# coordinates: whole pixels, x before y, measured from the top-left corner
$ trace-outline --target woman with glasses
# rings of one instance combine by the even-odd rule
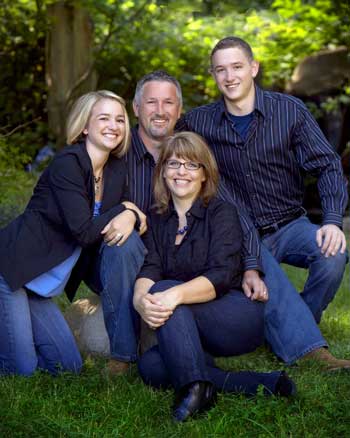
[[[40,177],[24,213],[0,231],[0,374],[17,374],[29,376],[39,369],[55,374],[61,371],[79,372],[82,364],[81,358],[72,334],[64,318],[53,299],[65,289],[71,300],[82,279],[101,295],[104,320],[109,338],[112,359],[108,362],[108,372],[119,373],[128,368],[128,362],[136,360],[137,342],[134,330],[134,310],[132,306],[132,296],[135,279],[144,259],[144,246],[134,228],[139,228],[140,234],[146,230],[145,218],[135,205],[126,201],[126,171],[123,157],[128,150],[130,134],[128,117],[123,99],[112,92],[103,90],[88,93],[80,97],[71,110],[67,124],[67,139],[69,145],[60,152]]]
[[[295,392],[295,386],[285,373],[226,372],[216,367],[212,356],[235,356],[253,351],[263,342],[264,324],[263,319],[264,303],[247,299],[241,288],[241,254],[242,234],[236,210],[230,205],[215,198],[218,181],[218,170],[214,159],[203,139],[194,133],[182,132],[169,138],[163,143],[155,171],[154,185],[155,209],[150,215],[149,230],[145,238],[148,256],[135,284],[134,305],[144,322],[156,333],[158,344],[144,353],[139,361],[139,370],[144,381],[155,387],[175,387],[176,394],[173,414],[176,421],[183,421],[197,412],[209,409],[215,401],[216,390],[250,394],[255,394],[259,385],[264,385],[264,392],[288,396]]]

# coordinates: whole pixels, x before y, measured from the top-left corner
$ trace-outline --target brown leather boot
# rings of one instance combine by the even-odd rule
[[[116,376],[120,376],[127,373],[129,369],[129,363],[127,362],[123,362],[115,359],[111,359],[107,362],[105,370],[105,374],[110,377]]]
[[[337,371],[346,369],[350,369],[350,360],[342,359],[337,359],[330,353],[328,349],[324,348],[319,348],[309,353],[302,358],[305,359],[309,359],[314,361],[320,364],[327,371]]]

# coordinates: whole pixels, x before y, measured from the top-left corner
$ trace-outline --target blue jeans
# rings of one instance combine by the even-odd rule
[[[347,259],[347,255],[338,253],[333,256],[325,257],[321,252],[316,242],[316,233],[319,228],[316,224],[312,224],[307,217],[301,217],[291,222],[276,232],[272,234],[267,235],[263,240],[264,245],[268,248],[278,263],[285,263],[294,266],[309,269],[309,275],[301,295],[303,299],[310,309],[317,323],[319,323],[323,312],[334,297],[341,283],[343,276]]]
[[[262,243],[261,248],[261,252],[263,267],[265,274],[264,280],[269,290],[269,299],[265,305],[265,337],[272,350],[280,359],[289,364],[294,362],[308,353],[318,348],[328,346],[321,333],[317,324],[309,308],[292,284],[283,270],[266,247]]]
[[[146,250],[142,241],[137,233],[134,231],[122,246],[107,246],[104,242],[101,246],[100,251],[100,256],[95,271],[99,276],[98,280],[100,284],[94,284],[93,289],[100,294],[105,324],[110,343],[111,356],[118,360],[128,362],[136,361],[137,357],[138,333],[138,316],[132,305],[134,283],[138,273],[143,263]]]
[[[165,387],[173,386],[176,390],[194,381],[210,381],[218,390],[230,392],[239,392],[247,394],[255,394],[258,387],[262,383],[271,393],[281,373],[227,372],[216,367],[211,356],[232,356],[247,353],[256,349],[263,341],[264,321],[263,317],[264,307],[262,303],[250,301],[242,292],[232,290],[221,298],[205,303],[178,306],[167,322],[156,330],[158,345],[147,351],[140,359],[138,365],[140,373],[145,383],[150,384],[155,387]],[[151,289],[151,293],[165,290],[179,283],[175,281],[169,280],[156,283]]]
[[[23,288],[13,292],[0,274],[0,375],[16,374],[30,376],[38,369],[46,370],[55,376],[60,371],[68,371],[79,373],[82,366],[82,360],[73,336],[61,312],[51,298],[44,298],[32,293],[27,293]]]
[[[276,232],[264,238],[261,248],[262,261],[265,274],[265,282],[269,290],[269,299],[265,307],[265,336],[275,354],[287,363],[291,363],[313,350],[327,345],[316,323],[321,319],[322,312],[334,296],[340,284],[346,263],[346,256],[341,254],[327,258],[322,255],[316,243],[316,232],[318,227],[310,223],[308,219],[304,217],[292,222]],[[305,285],[304,292],[300,295],[279,265],[282,262],[301,267],[309,268],[309,277]]]

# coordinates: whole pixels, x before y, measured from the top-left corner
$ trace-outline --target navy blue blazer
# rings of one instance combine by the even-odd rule
[[[57,155],[41,176],[35,188],[32,196],[23,214],[18,217],[4,228],[0,230],[0,272],[13,291],[17,290],[31,280],[62,262],[71,255],[77,245],[82,247],[83,251],[66,287],[67,295],[72,299],[78,286],[86,273],[89,258],[95,253],[102,240],[101,231],[110,220],[126,208],[120,203],[127,199],[126,176],[126,167],[124,161],[110,155],[104,169],[104,190],[100,216],[93,218],[94,196],[94,185],[92,164],[84,143],[64,147]]]

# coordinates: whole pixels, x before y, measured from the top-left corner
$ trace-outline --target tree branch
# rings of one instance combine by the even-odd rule
[[[17,126],[9,132],[5,134],[0,134],[0,138],[3,138],[11,136],[12,134],[21,129],[28,126],[33,123],[37,122],[38,121],[43,117],[39,116],[32,120]]]

